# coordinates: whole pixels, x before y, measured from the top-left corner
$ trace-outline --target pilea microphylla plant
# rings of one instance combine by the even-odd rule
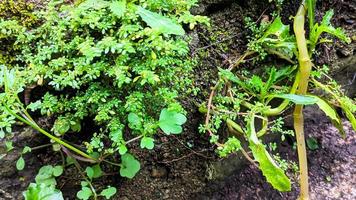
[[[12,125],[17,121],[30,126],[50,139],[53,144],[53,149],[66,155],[72,161],[61,167],[73,164],[83,177],[82,188],[77,194],[78,199],[96,198],[100,196],[109,198],[116,193],[116,188],[110,187],[97,194],[91,180],[102,176],[100,164],[104,163],[117,166],[121,177],[133,178],[140,169],[140,163],[129,151],[129,144],[138,141],[142,149],[153,149],[155,145],[154,135],[158,133],[168,135],[182,133],[182,126],[186,121],[185,111],[178,101],[178,93],[184,90],[185,94],[196,92],[191,86],[190,73],[195,62],[189,56],[188,41],[182,24],[192,29],[199,23],[208,25],[208,18],[201,16],[193,16],[189,11],[191,7],[196,5],[196,0],[177,1],[173,0],[164,1],[148,0],[92,0],[76,1],[73,5],[61,0],[52,0],[42,9],[34,13],[39,25],[30,28],[22,25],[14,19],[0,19],[0,41],[9,45],[3,48],[17,54],[6,56],[16,58],[10,62],[2,61],[0,69],[0,138],[12,139]],[[26,199],[42,199],[40,195],[53,195],[59,198],[62,194],[55,189],[55,184],[46,184],[36,179],[36,183],[31,184],[24,194]],[[54,120],[54,124],[50,130],[41,127],[33,116],[40,114]],[[81,133],[88,139],[80,145],[70,141],[70,135]],[[31,97],[31,89],[38,89],[44,91],[43,96]],[[16,167],[21,170],[26,166],[22,154]],[[78,161],[91,163],[84,173]],[[32,148],[26,147],[23,154],[30,152]],[[92,125],[84,130],[83,123]],[[44,170],[51,174],[50,166]],[[54,177],[61,175],[53,172]]]
[[[200,127],[200,132],[207,132],[211,138],[211,142],[217,146],[217,150],[220,156],[224,157],[236,151],[241,151],[249,161],[258,166],[269,183],[276,189],[280,191],[291,191],[291,181],[262,142],[262,138],[271,130],[275,130],[286,133],[286,131],[277,126],[281,125],[280,120],[269,120],[280,116],[294,103],[294,133],[296,137],[299,161],[300,183],[300,199],[308,199],[308,174],[303,120],[303,106],[316,104],[330,118],[332,122],[340,131],[343,137],[344,133],[341,119],[334,107],[340,107],[352,125],[353,129],[356,130],[356,123],[355,116],[356,108],[355,101],[343,95],[339,86],[327,75],[328,69],[315,66],[312,61],[316,45],[323,42],[331,42],[326,38],[321,38],[322,34],[326,33],[347,43],[351,41],[340,28],[334,28],[330,21],[333,15],[333,10],[327,12],[320,23],[315,22],[314,18],[315,8],[315,0],[302,1],[297,13],[293,19],[293,34],[288,25],[284,25],[278,15],[270,22],[263,22],[258,26],[247,19],[247,24],[253,34],[249,42],[247,51],[226,69],[219,68],[219,79],[212,89],[207,102],[200,110],[206,113],[205,124]],[[276,56],[290,64],[282,67],[264,66],[264,72],[260,75],[251,75],[240,67],[248,59],[253,59],[257,62],[270,55]],[[230,136],[222,138],[221,133],[223,121],[227,126]],[[320,89],[326,92],[324,96],[318,96],[308,93],[315,89]],[[309,18],[308,33],[305,29],[305,17]],[[245,142],[252,153],[252,157],[243,147]]]

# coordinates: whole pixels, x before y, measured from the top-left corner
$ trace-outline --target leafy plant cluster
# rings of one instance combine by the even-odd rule
[[[302,112],[303,105],[317,105],[330,118],[332,122],[340,131],[344,135],[341,117],[335,110],[336,106],[340,108],[351,123],[354,130],[356,130],[355,109],[355,101],[343,95],[341,88],[328,75],[326,70],[318,70],[322,67],[309,65],[316,69],[309,69],[305,59],[301,55],[313,56],[315,52],[315,47],[321,42],[332,41],[323,37],[325,32],[349,44],[350,40],[340,28],[334,28],[330,21],[333,14],[332,10],[327,12],[320,23],[314,22],[315,1],[303,2],[294,20],[294,34],[292,34],[288,25],[283,24],[281,17],[277,16],[270,22],[263,22],[260,26],[247,19],[247,24],[253,34],[250,38],[247,51],[238,59],[226,69],[219,68],[219,79],[211,90],[206,109],[199,109],[206,113],[205,124],[200,126],[200,132],[209,134],[211,143],[217,146],[217,150],[220,156],[224,157],[241,150],[248,160],[258,165],[268,182],[276,189],[280,191],[289,191],[292,183],[285,173],[287,164],[277,155],[271,155],[263,141],[265,135],[278,132],[282,134],[281,138],[285,140],[285,135],[296,135],[298,145],[304,145],[303,120]],[[273,55],[285,61],[286,65],[277,67],[262,64],[263,72],[259,74],[252,74],[237,68],[243,66],[247,59],[253,58],[257,62]],[[296,104],[296,109],[294,116],[295,132],[282,129],[283,122],[280,117],[276,119],[290,108],[291,103]],[[306,167],[306,159],[300,161],[301,182],[302,188],[301,199],[308,199],[307,190],[305,186]],[[305,33],[303,15],[308,7],[309,31],[307,42],[302,42]],[[322,97],[303,92],[309,85],[312,89],[321,89],[326,92]],[[222,137],[225,130],[223,125],[226,125],[229,137]],[[298,153],[303,158],[305,152],[298,147]],[[242,143],[247,143],[249,151],[244,149]],[[271,150],[275,149],[272,144]],[[292,165],[294,171],[296,166]],[[252,155],[247,152],[251,151]]]
[[[22,29],[22,26],[29,27],[30,27],[38,23],[38,17],[33,13],[35,5],[32,3],[25,0],[4,0],[0,2],[0,21],[2,24],[2,26],[6,26],[13,27],[6,30],[1,28],[0,37],[0,43],[2,44],[0,48],[0,62],[3,63],[3,62],[10,63],[16,59],[16,54],[18,47],[14,42],[13,38],[8,36],[12,34],[16,34],[17,31]],[[20,26],[17,26],[10,22],[6,23],[3,23],[4,20],[16,20]]]
[[[29,2],[25,0],[2,0],[0,3],[0,18],[5,19],[9,19],[16,20],[23,25],[28,27],[33,25],[37,23],[37,18],[35,14],[33,12],[35,7],[35,3]]]
[[[192,6],[196,5],[196,0],[177,1],[173,0],[164,1],[148,0],[137,1],[123,0],[87,0],[69,4],[61,0],[52,0],[44,8],[33,13],[41,23],[34,27],[26,27],[14,18],[0,19],[0,40],[6,40],[14,51],[8,51],[15,60],[1,60],[0,75],[0,137],[9,139],[13,137],[11,128],[16,119],[30,126],[51,139],[55,148],[78,160],[99,164],[104,162],[119,166],[121,176],[133,178],[140,169],[140,163],[129,151],[129,143],[139,141],[141,149],[153,149],[155,145],[154,135],[162,130],[166,135],[182,133],[182,126],[186,121],[185,112],[178,100],[179,94],[184,88],[185,94],[194,92],[190,75],[194,62],[189,56],[188,39],[182,25],[186,25],[192,29],[199,23],[208,24],[208,18],[201,16],[193,16],[189,11]],[[40,114],[54,119],[52,130],[43,130],[32,117],[33,114]],[[88,187],[90,181],[84,181],[82,190],[78,194],[78,198],[87,199],[92,196],[97,196],[92,187]],[[71,144],[75,142],[63,140],[69,135],[86,134],[89,139],[82,144],[86,147]],[[30,186],[29,192],[43,188],[51,192],[55,191],[53,185],[49,188],[38,184]],[[31,91],[34,87],[46,92],[41,97],[31,98]],[[88,170],[86,177],[90,180],[96,177]],[[92,125],[85,130],[90,132],[83,133],[83,123]],[[113,189],[108,189],[103,196],[113,193]],[[21,156],[20,165],[19,170],[25,167]],[[121,163],[115,163],[118,155]]]

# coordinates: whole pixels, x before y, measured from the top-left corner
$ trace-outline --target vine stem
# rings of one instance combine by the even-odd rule
[[[298,88],[296,93],[299,95],[305,95],[307,92],[309,80],[310,73],[312,68],[312,63],[310,59],[306,40],[304,27],[305,23],[305,18],[306,12],[308,8],[304,0],[303,0],[294,19],[294,23],[293,25],[297,43],[298,51],[299,70],[300,74]],[[297,143],[297,147],[299,163],[300,173],[300,193],[299,200],[309,200],[309,192],[308,173],[307,162],[306,145],[305,146],[304,128],[303,105],[296,105],[293,115],[294,117],[294,127],[296,135]]]

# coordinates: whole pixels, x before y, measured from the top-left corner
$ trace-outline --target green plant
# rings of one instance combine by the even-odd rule
[[[147,0],[139,1],[113,0],[93,0],[79,1],[74,5],[58,0],[48,2],[45,8],[38,11],[36,15],[41,23],[33,27],[25,27],[15,20],[0,20],[0,38],[9,41],[8,46],[16,49],[8,53],[16,60],[1,60],[0,75],[0,136],[11,138],[11,127],[15,122],[15,118],[25,124],[30,126],[53,141],[55,148],[78,160],[91,163],[106,163],[120,167],[120,175],[132,179],[140,168],[140,163],[129,151],[129,144],[139,140],[141,148],[150,149],[154,148],[155,135],[160,127],[166,135],[182,133],[182,126],[186,121],[185,112],[179,101],[179,93],[183,91],[187,94],[194,91],[190,74],[195,61],[190,59],[187,38],[181,25],[186,24],[191,28],[200,23],[208,24],[207,18],[190,14],[189,9],[196,4],[197,0],[173,1],[175,0],[163,1]],[[82,132],[84,121],[94,125],[86,129],[94,131],[85,133],[90,139],[81,145],[74,145],[74,141],[68,141],[68,134]],[[32,116],[40,114],[55,119],[51,131],[40,127]],[[30,98],[31,88],[43,88],[45,92],[42,97]],[[89,194],[87,187],[90,181],[79,194],[84,200]],[[102,196],[108,197],[112,195],[113,188],[102,191]],[[91,193],[95,199],[97,196],[93,187],[89,187]],[[20,169],[24,163],[20,160]],[[119,162],[113,158],[119,158]]]
[[[292,136],[293,132],[286,132],[281,129],[283,124],[279,119],[269,122],[270,118],[279,116],[289,108],[290,103],[296,104],[294,112],[294,128],[297,141],[297,147],[299,159],[301,199],[308,199],[308,185],[307,166],[303,119],[303,106],[316,104],[331,120],[334,125],[344,134],[340,117],[334,109],[335,105],[342,109],[356,131],[355,110],[355,101],[343,95],[338,85],[326,74],[327,70],[319,70],[312,73],[313,65],[311,61],[315,48],[319,41],[324,42],[329,41],[324,39],[320,40],[321,33],[326,32],[348,43],[351,41],[341,29],[332,27],[330,21],[333,11],[326,12],[321,24],[314,23],[315,1],[303,1],[294,19],[294,34],[291,34],[289,26],[283,24],[280,17],[276,16],[274,20],[267,24],[263,23],[260,27],[248,20],[247,24],[251,29],[253,35],[249,38],[248,50],[235,62],[226,69],[219,68],[219,79],[212,89],[207,102],[207,109],[199,109],[206,113],[205,124],[200,127],[200,132],[206,132],[210,135],[212,143],[216,145],[220,156],[226,156],[231,153],[241,150],[248,160],[254,163],[257,162],[263,174],[273,187],[280,191],[289,191],[291,187],[291,182],[284,172],[286,165],[278,156],[279,166],[262,143],[262,137],[270,132],[282,132],[282,137],[285,133]],[[265,69],[262,73],[250,75],[243,70],[236,68],[243,64],[247,59],[251,57],[258,61],[272,55],[277,56],[291,65],[280,67],[272,66],[261,66]],[[308,93],[308,86],[322,89],[327,92],[327,96],[319,97]],[[305,21],[304,19],[308,9],[310,35],[307,42],[304,27]],[[221,138],[219,133],[222,129],[222,122],[225,122],[230,133],[227,138]],[[240,143],[247,143],[254,159],[253,161]],[[320,83],[327,77],[328,83]],[[280,85],[290,85],[285,87]],[[280,164],[284,165],[282,169]]]
[[[60,176],[63,172],[63,167],[61,166],[56,166],[54,167],[50,165],[48,165],[40,168],[38,174],[35,179],[37,183],[31,183],[26,191],[23,192],[23,193],[25,200],[63,200],[63,197],[61,192],[57,189],[56,188],[57,183],[55,179],[55,177],[56,177]]]

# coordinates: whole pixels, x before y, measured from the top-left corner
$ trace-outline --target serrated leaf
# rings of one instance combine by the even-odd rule
[[[315,98],[311,96],[298,95],[294,94],[279,94],[277,95],[272,95],[272,97],[280,98],[288,100],[296,104],[301,105],[310,105],[314,104],[318,102],[318,99]]]
[[[132,179],[140,169],[140,162],[137,160],[136,160],[134,156],[128,153],[125,154],[121,156],[122,161],[120,171],[120,175],[127,178]]]
[[[112,196],[116,194],[117,190],[115,187],[109,187],[105,189],[100,193],[100,195],[105,197],[106,199],[110,199]]]
[[[41,108],[42,103],[39,99],[38,101],[30,103],[27,107],[27,109],[29,109],[33,112],[39,109],[40,108]]]
[[[278,16],[272,23],[268,28],[263,37],[263,38],[267,38],[271,35],[274,35],[278,37],[279,38],[288,37],[289,35],[290,28],[289,25],[284,25],[281,19],[282,18]]]
[[[268,51],[273,55],[274,51],[279,52],[278,56],[285,58],[290,59],[294,56],[294,52],[296,52],[296,43],[295,38],[294,36],[290,34],[290,29],[289,25],[284,25],[279,15],[269,26],[265,33],[264,34],[257,42],[261,44]]]
[[[324,16],[322,21],[320,25],[317,22],[314,26],[311,32],[310,33],[310,40],[312,45],[315,46],[317,43],[322,33],[326,32],[327,33],[334,36],[347,43],[349,43],[352,41],[351,40],[345,33],[341,28],[335,28],[331,25],[330,21],[334,13],[333,10],[329,10]]]
[[[144,137],[141,139],[140,146],[142,148],[153,149],[154,147],[154,139],[150,137]]]
[[[278,166],[269,154],[265,148],[265,147],[259,140],[255,131],[254,126],[254,119],[249,122],[248,136],[249,146],[255,159],[256,159],[259,164],[259,167],[269,183],[276,189],[280,191],[290,191],[291,189],[291,183],[289,179],[285,174],[283,170]]]
[[[21,171],[22,170],[24,169],[25,165],[25,161],[22,156],[17,160],[16,165],[17,170]]]
[[[178,24],[173,21],[169,18],[161,15],[157,13],[147,10],[139,6],[137,6],[137,14],[141,17],[143,21],[147,23],[147,25],[154,29],[166,34],[180,35],[184,35],[185,33],[184,29]]]
[[[119,18],[121,18],[124,14],[126,10],[126,1],[124,0],[116,1],[118,0],[113,0],[110,4],[109,9],[110,7],[111,12],[117,16]]]
[[[219,67],[218,69],[219,71],[219,75],[221,78],[226,79],[233,82],[238,83],[240,83],[240,81],[238,77],[230,71],[228,70],[223,69]]]
[[[165,133],[169,135],[170,134],[178,134],[182,132],[182,126],[187,120],[187,119],[183,114],[172,111],[170,111],[167,109],[163,109],[161,112],[159,120],[159,126],[163,131]]]

